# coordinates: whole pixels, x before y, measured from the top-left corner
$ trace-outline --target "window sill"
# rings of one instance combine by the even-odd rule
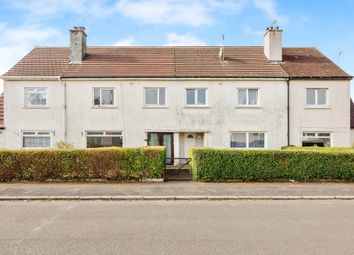
[[[49,109],[49,107],[47,106],[42,106],[44,107],[39,106],[35,106],[33,107],[23,107],[23,109]]]
[[[91,109],[116,109],[119,107],[115,106],[95,106],[91,107]]]
[[[237,150],[267,150],[267,148],[248,148],[250,147],[244,148],[236,148],[230,147],[230,149]]]
[[[206,105],[188,105],[183,107],[186,109],[209,109],[210,107]]]
[[[253,106],[249,105],[242,106],[244,105],[242,105],[235,106],[235,109],[262,109],[262,106],[257,105]]]
[[[152,106],[145,105],[147,106],[142,106],[142,109],[168,109],[168,107],[166,106],[156,106],[150,105]]]
[[[305,106],[305,109],[311,109],[309,110],[314,109],[331,109],[331,107],[327,106]]]

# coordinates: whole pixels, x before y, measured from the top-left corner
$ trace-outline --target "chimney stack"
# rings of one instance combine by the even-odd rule
[[[283,32],[278,26],[274,27],[272,26],[267,28],[265,33],[264,36],[264,53],[268,60],[272,62],[282,62],[282,32]]]
[[[69,58],[71,63],[81,63],[86,53],[87,46],[86,42],[87,36],[85,32],[85,27],[73,27],[70,31],[70,54]]]

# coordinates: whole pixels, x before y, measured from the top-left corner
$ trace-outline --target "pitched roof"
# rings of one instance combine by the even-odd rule
[[[36,47],[7,72],[4,76],[61,76],[65,70],[69,67],[69,48],[49,47]]]
[[[298,78],[335,78],[350,79],[351,77],[343,71],[315,48],[283,48],[284,62],[280,64],[269,62],[263,52],[263,47],[238,47],[230,46],[225,48],[225,61],[221,61],[219,54],[219,47],[213,47],[88,47],[86,56],[81,64],[69,64],[69,48],[36,47],[3,76],[60,76],[68,78],[214,78],[283,78],[287,77]]]
[[[351,101],[351,114],[350,112],[351,116],[350,120],[351,124],[351,128],[354,129],[354,104],[352,100]]]
[[[0,95],[0,126],[1,128],[4,124],[4,100],[3,95]]]
[[[295,78],[351,78],[348,74],[341,69],[329,59],[318,50],[315,48],[283,48],[283,63],[280,64],[284,70],[290,77]]]

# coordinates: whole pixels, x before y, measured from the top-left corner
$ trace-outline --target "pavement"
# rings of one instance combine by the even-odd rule
[[[0,253],[9,255],[16,254],[40,255],[113,254],[172,254],[217,254],[290,254],[331,254],[354,254],[354,201],[329,201],[65,201],[43,202],[39,201],[27,202],[0,202]]]
[[[354,200],[354,183],[250,183],[221,183],[199,182],[157,182],[153,183],[0,183],[0,201],[19,200],[241,200],[245,199],[262,200],[267,200],[271,199],[278,200],[331,200],[335,199],[350,200]]]

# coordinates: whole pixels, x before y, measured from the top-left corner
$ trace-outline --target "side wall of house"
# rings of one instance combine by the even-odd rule
[[[352,128],[351,131],[351,146],[354,146],[354,128]]]
[[[331,132],[331,146],[346,147],[350,147],[350,107],[348,102],[350,102],[350,82],[345,80],[323,80],[321,81],[305,80],[290,81],[290,107],[291,145],[302,146],[302,132]],[[306,88],[323,88],[328,89],[327,99],[328,101],[328,107],[312,108],[306,106]]]
[[[17,149],[22,147],[22,138],[21,133],[24,131],[50,131],[52,139],[51,142],[53,147],[57,141],[64,140],[64,129],[63,125],[64,111],[63,85],[57,81],[4,81],[4,115],[6,116],[4,121],[5,131],[4,147]],[[24,95],[25,88],[33,88],[46,87],[48,94],[48,107],[40,108],[26,108],[25,105]]]

